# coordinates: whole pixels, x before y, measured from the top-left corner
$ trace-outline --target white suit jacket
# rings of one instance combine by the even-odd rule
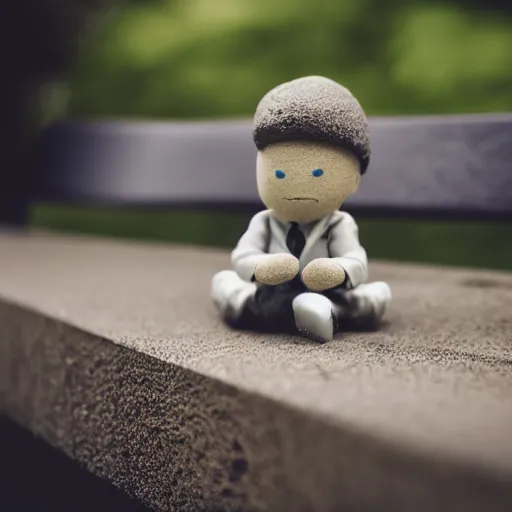
[[[366,282],[368,271],[367,257],[365,249],[359,244],[358,227],[352,216],[345,212],[336,211],[314,223],[299,225],[306,238],[306,243],[299,260],[300,272],[312,260],[318,258],[332,258],[340,264],[347,274],[349,287],[354,287]],[[236,247],[232,252],[231,259],[234,270],[244,280],[249,281],[253,279],[256,265],[270,254],[281,253],[290,253],[286,243],[286,237],[290,224],[283,223],[273,216],[269,209],[258,213],[252,218],[247,230],[240,239]]]

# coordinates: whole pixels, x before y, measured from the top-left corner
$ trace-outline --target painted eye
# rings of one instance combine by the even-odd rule
[[[315,177],[319,177],[323,175],[324,173],[325,172],[321,169],[316,169],[312,171],[312,175]]]
[[[281,179],[285,178],[286,175],[285,174],[282,170],[276,170],[275,173],[276,178]]]

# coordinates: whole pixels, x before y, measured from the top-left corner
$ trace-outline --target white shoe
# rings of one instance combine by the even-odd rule
[[[334,315],[332,302],[325,296],[315,293],[302,293],[295,298],[292,303],[296,325],[300,333],[315,340],[323,343],[332,340],[334,332]]]
[[[336,306],[337,310],[338,318],[346,318],[352,320],[358,325],[363,325],[373,329],[378,327],[383,317],[387,310],[392,297],[390,288],[388,284],[384,282],[372,282],[374,283],[363,284],[347,292],[346,297],[348,301],[348,306]]]
[[[390,302],[392,298],[391,290],[388,284],[384,282],[375,282],[373,290],[374,291],[373,302],[375,310],[375,316],[378,322],[380,321],[386,312],[388,308]]]
[[[239,317],[246,301],[256,291],[256,284],[243,281],[234,271],[228,270],[223,270],[214,275],[211,285],[211,296],[214,303],[225,319],[225,320],[234,321]]]
[[[211,296],[215,304],[219,310],[223,311],[227,306],[235,284],[236,276],[231,271],[225,270],[219,272],[213,276],[211,286]]]

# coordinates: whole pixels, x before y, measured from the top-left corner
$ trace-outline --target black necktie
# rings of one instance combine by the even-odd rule
[[[296,258],[299,258],[304,248],[306,240],[304,235],[300,229],[298,223],[292,222],[286,238],[286,243],[289,250]]]

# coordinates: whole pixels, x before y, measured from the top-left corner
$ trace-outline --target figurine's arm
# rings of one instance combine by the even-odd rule
[[[231,257],[233,268],[240,278],[246,281],[255,281],[268,285],[277,285],[289,281],[297,275],[299,268],[299,261],[292,255],[287,253],[271,254],[267,253],[270,234],[268,212],[264,211],[255,215],[252,219],[247,230],[240,239],[236,247],[232,252]]]
[[[365,282],[367,278],[367,257],[366,252],[359,242],[357,225],[352,217],[345,213],[341,220],[330,228],[328,243],[330,258],[319,258],[312,261],[305,267],[302,273],[302,279],[305,285],[312,291],[323,291],[341,286],[345,288],[353,288]]]
[[[365,250],[361,245],[359,241],[358,227],[353,217],[344,212],[344,217],[336,224],[331,228],[329,242],[329,250],[332,260],[339,264],[345,272],[347,276],[347,282],[346,284],[348,288],[355,287],[365,282],[368,275],[368,268],[367,255]]]
[[[269,232],[268,219],[268,214],[265,210],[257,214],[252,218],[246,231],[240,239],[237,245],[231,254],[231,260],[233,268],[240,278],[246,281],[253,281],[256,267],[258,263],[263,261],[267,255],[265,251],[267,250]]]

